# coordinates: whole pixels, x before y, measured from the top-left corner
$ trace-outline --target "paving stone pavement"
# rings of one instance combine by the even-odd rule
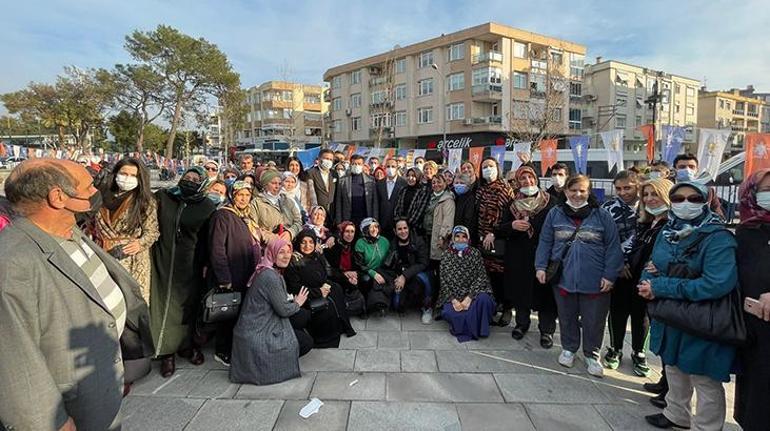
[[[443,321],[424,326],[415,313],[402,316],[391,314],[384,318],[352,319],[358,335],[352,338],[343,337],[339,349],[314,350],[300,360],[302,377],[279,384],[267,386],[230,384],[227,369],[213,360],[211,348],[206,349],[206,362],[197,368],[179,357],[177,374],[168,379],[161,378],[155,362],[153,372],[135,385],[123,404],[124,430],[368,430],[624,430],[649,430],[642,416],[658,412],[647,400],[650,395],[641,390],[641,383],[658,379],[660,362],[655,357],[649,358],[655,373],[648,380],[634,376],[628,360],[616,371],[607,370],[602,380],[586,374],[584,361],[580,358],[572,369],[561,368],[556,361],[560,348],[557,334],[554,349],[540,349],[538,331],[531,332],[521,341],[512,340],[509,328],[494,328],[491,336],[484,340],[458,344]],[[318,413],[305,420],[298,415],[300,409],[314,396],[325,402]],[[728,421],[727,430],[739,430],[732,419],[733,385],[727,387]],[[630,354],[630,345],[626,345],[626,359]]]

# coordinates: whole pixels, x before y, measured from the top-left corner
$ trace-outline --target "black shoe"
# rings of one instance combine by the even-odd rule
[[[517,326],[513,329],[511,334],[514,339],[519,340],[523,339],[523,338],[528,330],[528,328],[521,326]]]
[[[643,387],[645,391],[656,394],[659,394],[668,390],[668,386],[666,382],[662,379],[658,382],[654,383],[644,383]]]
[[[358,334],[357,333],[352,327],[349,328],[345,330],[345,335],[349,338],[354,336]]]
[[[226,354],[222,353],[215,353],[214,358],[215,361],[227,367],[230,367],[230,356]]]
[[[663,429],[668,429],[674,427],[684,429],[690,429],[690,426],[684,426],[678,425],[672,422],[661,413],[657,414],[645,416],[645,420],[650,424],[655,427]]]
[[[553,336],[550,334],[541,333],[540,342],[541,347],[545,349],[549,349],[553,347]]]
[[[381,319],[382,318],[386,317],[387,313],[386,308],[381,308],[378,313],[378,315]]]
[[[666,394],[665,392],[650,398],[650,403],[654,406],[662,409],[666,407],[667,407],[667,403],[665,399]]]
[[[497,326],[502,327],[506,327],[511,323],[512,317],[512,310],[503,310],[500,319],[496,322]]]

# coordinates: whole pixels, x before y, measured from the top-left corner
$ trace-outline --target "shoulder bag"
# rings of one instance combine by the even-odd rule
[[[546,269],[546,284],[552,285],[556,283],[560,280],[563,270],[563,260],[567,255],[581,227],[577,227],[568,241],[561,255],[560,259],[556,260],[550,260],[547,268]]]
[[[238,316],[239,311],[241,304],[241,293],[230,290],[226,290],[215,288],[209,291],[204,298],[204,307],[202,319],[204,323],[214,323],[231,320],[235,320]]]

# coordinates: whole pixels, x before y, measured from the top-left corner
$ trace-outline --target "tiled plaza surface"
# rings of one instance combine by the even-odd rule
[[[619,371],[606,370],[603,380],[588,376],[581,355],[572,369],[562,368],[556,361],[560,348],[557,332],[554,349],[544,350],[539,345],[539,334],[535,328],[520,342],[510,336],[510,328],[495,328],[488,339],[459,344],[442,321],[423,326],[417,314],[402,316],[391,314],[384,318],[351,319],[359,335],[352,338],[343,338],[339,349],[314,350],[300,360],[302,377],[272,386],[237,385],[229,382],[227,369],[212,360],[212,350],[206,349],[206,363],[196,368],[182,358],[177,359],[177,374],[164,380],[155,367],[151,375],[136,383],[123,405],[124,430],[389,430],[649,430],[642,416],[661,411],[648,404],[649,394],[641,390],[642,383],[658,379],[659,363],[654,357],[649,358],[656,373],[648,379],[633,376],[629,359],[624,359]],[[324,403],[319,412],[307,419],[299,417],[299,411],[312,398],[318,398]],[[728,430],[740,429],[732,421],[733,387],[731,383],[727,388]],[[630,356],[630,332],[626,342],[626,358]]]

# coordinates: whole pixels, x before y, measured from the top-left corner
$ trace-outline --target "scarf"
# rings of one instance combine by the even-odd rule
[[[669,211],[669,220],[662,229],[662,234],[665,240],[672,244],[678,243],[703,227],[714,224],[723,225],[721,218],[710,209],[707,203],[704,203],[702,214],[693,220],[686,220],[678,218],[674,215],[673,211]],[[695,182],[681,182],[674,185],[669,192],[669,197],[673,195],[675,191],[684,186],[688,186],[697,190],[703,197],[705,202],[707,202],[708,196],[708,188],[703,184]]]
[[[276,238],[269,242],[261,259],[257,265],[252,279],[264,271],[273,268],[279,251],[288,244],[291,248],[291,243],[281,238]],[[250,281],[249,285],[251,285]]]
[[[208,187],[215,179],[208,177],[206,172],[202,166],[193,166],[184,171],[182,178],[189,172],[196,172],[201,179],[201,183],[194,194],[188,196],[183,194],[178,183],[177,185],[168,190],[170,194],[189,204],[199,202],[207,198],[207,191]],[[179,181],[182,181],[181,177]]]
[[[770,168],[765,168],[754,173],[748,178],[744,182],[741,186],[739,194],[740,198],[739,210],[740,214],[740,225],[754,225],[770,223],[770,211],[763,208],[758,205],[756,196],[758,184],[768,175],[770,175]]]
[[[568,199],[565,199],[561,206],[566,215],[570,218],[576,219],[583,220],[588,217],[595,208],[599,208],[598,201],[592,192],[588,197],[587,202],[588,204],[579,209],[575,209],[568,205]]]

